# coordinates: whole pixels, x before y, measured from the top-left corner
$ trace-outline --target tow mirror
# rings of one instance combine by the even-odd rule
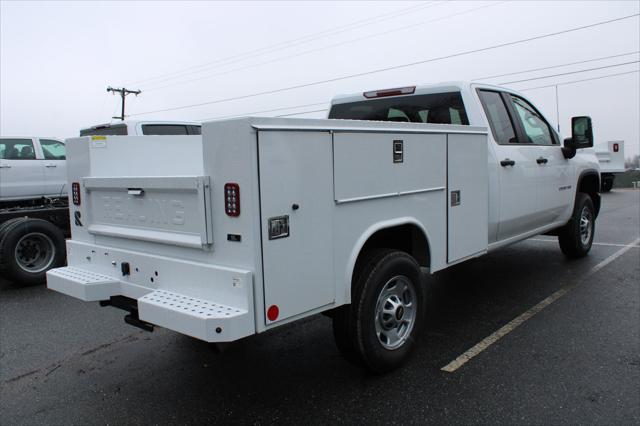
[[[574,157],[577,149],[580,149],[593,147],[593,135],[591,118],[587,116],[580,116],[578,117],[572,117],[572,134],[570,138],[566,138],[564,142],[563,155],[568,159]]]

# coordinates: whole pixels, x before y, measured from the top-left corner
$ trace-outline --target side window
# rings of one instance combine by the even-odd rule
[[[514,107],[517,112],[527,138],[527,142],[538,145],[552,145],[556,141],[554,141],[550,127],[541,115],[537,112],[533,106],[523,99],[515,96],[511,95]]]
[[[483,107],[486,114],[495,140],[500,144],[518,143],[515,133],[514,127],[500,93],[492,91],[480,90],[478,92]]]
[[[50,160],[65,160],[65,145],[60,141],[48,139],[40,139],[40,143],[42,148],[45,159]]]
[[[0,139],[0,149],[1,159],[10,160],[29,160],[36,159],[34,147],[32,140],[28,139]]]

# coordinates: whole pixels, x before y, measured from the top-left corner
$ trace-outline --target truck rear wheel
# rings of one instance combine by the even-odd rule
[[[369,258],[356,279],[352,295],[352,304],[342,308],[341,314],[334,316],[334,333],[338,347],[348,359],[359,362],[372,371],[379,373],[391,371],[404,363],[411,353],[424,321],[424,311],[423,290],[419,265],[411,256],[404,252],[393,250],[383,250],[377,252]]]
[[[591,248],[593,240],[595,228],[595,210],[591,198],[586,193],[578,193],[576,199],[573,213],[570,220],[560,231],[558,235],[558,240],[562,251],[567,257],[574,258],[578,258],[586,256]]]
[[[0,234],[0,270],[12,281],[19,284],[34,284],[46,282],[46,270],[63,265],[65,260],[65,241],[63,232],[53,224],[44,220],[28,218],[20,218],[3,224]]]

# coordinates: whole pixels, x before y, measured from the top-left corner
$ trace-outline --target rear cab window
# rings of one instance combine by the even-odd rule
[[[151,124],[142,125],[142,135],[185,135],[189,134],[186,125]]]
[[[35,160],[36,158],[33,141],[31,139],[15,138],[17,139],[9,138],[2,138],[0,141],[0,159],[9,160]]]
[[[419,95],[401,96],[338,104],[332,106],[329,115],[329,119],[343,119],[377,121],[385,121],[442,124],[450,124],[469,125],[468,118],[460,92],[448,92]]]

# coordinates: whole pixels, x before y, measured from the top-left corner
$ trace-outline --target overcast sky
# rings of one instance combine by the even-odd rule
[[[625,139],[627,157],[639,153],[640,81],[638,70],[640,43],[640,1],[576,2],[443,2],[164,2],[0,2],[0,135],[76,136],[80,128],[111,121],[111,116],[119,113],[120,99],[105,92],[108,85],[142,90],[140,97],[127,97],[127,112],[131,119],[201,120],[278,109],[253,115],[277,115],[320,110],[336,94],[443,81],[481,79],[486,82],[499,83],[524,91],[556,126],[556,83],[561,131],[566,135],[571,115],[591,115],[597,141]],[[559,35],[350,78],[342,77],[480,49],[624,17],[628,18]],[[251,97],[242,96],[334,79],[326,83]],[[322,117],[327,113],[320,111],[297,115],[301,117]],[[554,68],[511,74],[546,67]],[[238,97],[243,99],[213,102]],[[171,111],[153,112],[178,107]]]

